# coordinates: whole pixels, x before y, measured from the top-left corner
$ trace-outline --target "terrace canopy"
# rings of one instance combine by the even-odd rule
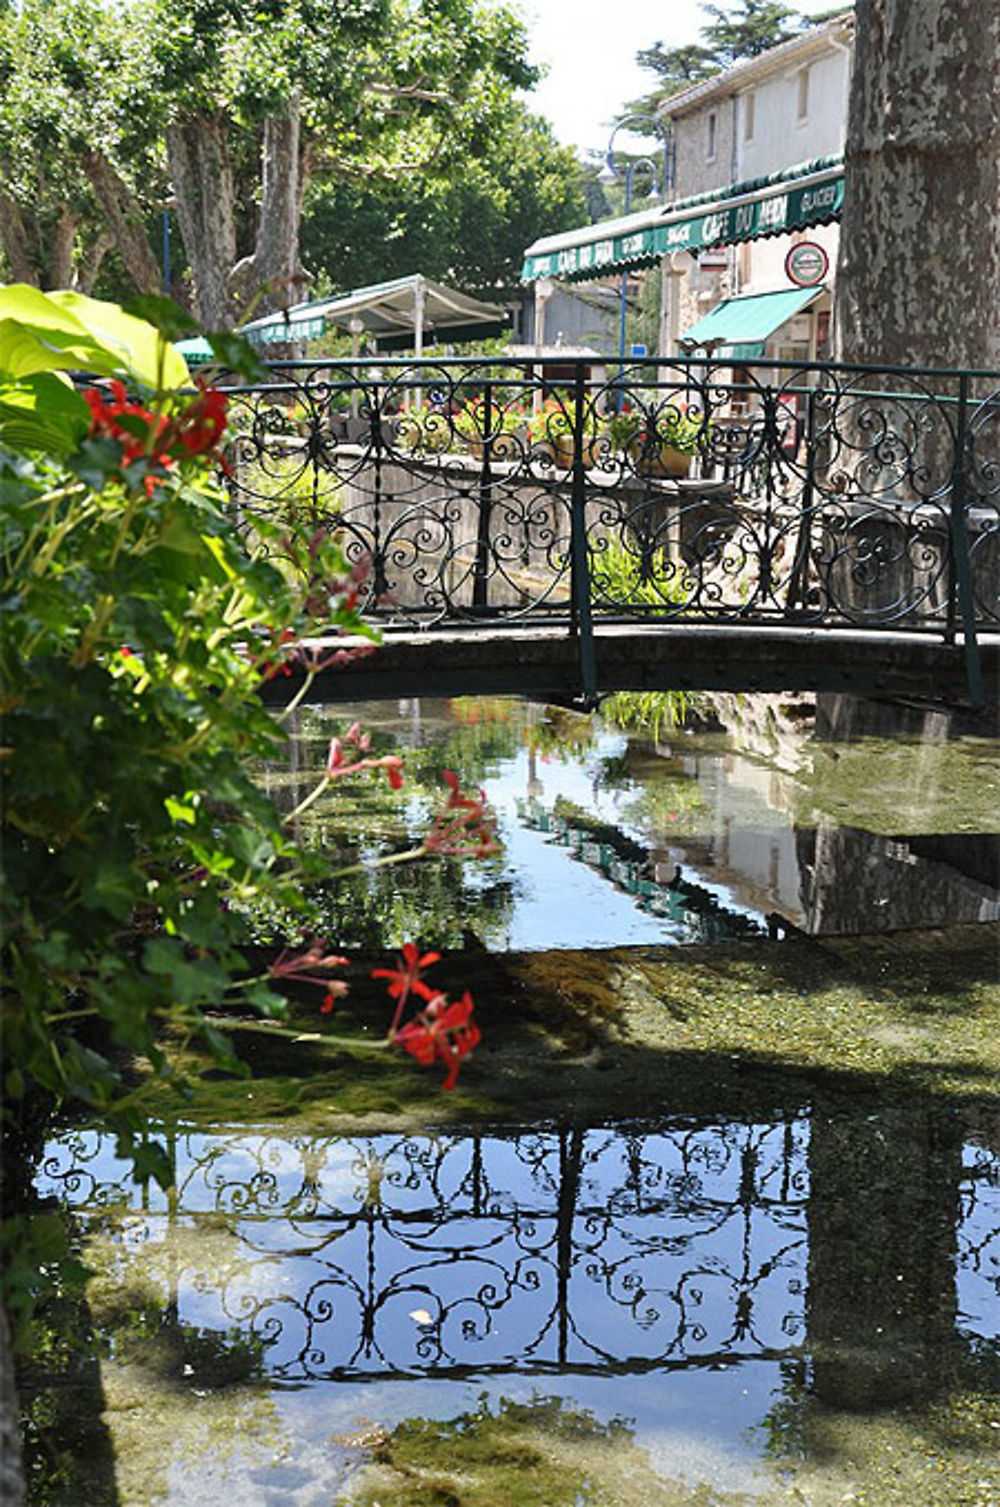
[[[247,323],[240,331],[255,345],[284,344],[322,336],[329,328],[363,330],[376,339],[380,350],[413,349],[418,355],[428,340],[443,339],[456,342],[504,332],[508,327],[508,313],[498,305],[484,302],[416,274],[351,291],[333,298],[300,304],[281,314],[271,314]]]
[[[839,220],[843,201],[843,158],[836,156],[809,161],[770,176],[728,185],[724,188],[645,209],[637,213],[539,239],[525,250],[521,281],[528,283],[549,275],[576,282],[629,268],[652,265],[676,249],[698,254],[701,250],[784,233]]]

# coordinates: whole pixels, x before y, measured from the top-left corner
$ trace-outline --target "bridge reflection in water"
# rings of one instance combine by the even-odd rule
[[[107,1139],[83,1130],[50,1145],[38,1185],[68,1202],[84,1225],[112,1234],[120,1280],[137,1273],[178,1323],[256,1344],[272,1382],[587,1373],[602,1375],[713,1369],[753,1360],[806,1361],[815,1394],[843,1408],[899,1401],[1000,1369],[1000,1166],[994,1125],[964,1127],[938,1107],[872,1109],[866,1102],[848,1113],[809,1108],[770,1117],[673,1118],[658,1123],[495,1133],[334,1137],[254,1129],[169,1134],[177,1185],[169,1194],[132,1188]]]
[[[1000,550],[1000,373],[909,371],[784,362],[743,368],[694,358],[632,363],[610,382],[594,380],[585,362],[567,361],[563,382],[545,386],[527,360],[380,360],[275,363],[264,386],[232,388],[228,483],[235,517],[252,538],[267,518],[278,525],[277,550],[289,530],[337,527],[350,560],[369,562],[365,612],[389,629],[563,629],[576,644],[576,686],[585,697],[622,685],[627,666],[606,664],[613,647],[594,638],[616,626],[757,629],[758,647],[738,672],[758,682],[733,681],[706,650],[691,685],[849,688],[823,658],[833,632],[847,632],[859,647],[882,635],[881,651],[862,660],[845,645],[837,652],[855,690],[911,684],[904,671],[921,644],[940,650],[919,671],[966,685],[972,700],[981,699],[984,670],[976,640],[1000,630],[997,585]],[[761,655],[765,631],[803,634]],[[731,657],[732,643],[719,639],[714,659]]]

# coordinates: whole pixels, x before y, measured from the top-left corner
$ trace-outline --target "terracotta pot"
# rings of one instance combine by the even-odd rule
[[[574,464],[575,454],[574,439],[571,434],[561,434],[556,437],[554,444],[556,463],[568,469]],[[595,439],[585,439],[582,444],[584,467],[593,468],[599,461],[598,444]]]
[[[683,452],[668,444],[661,444],[658,451],[650,454],[644,454],[642,445],[636,443],[629,447],[629,454],[634,463],[637,475],[647,477],[666,477],[680,479],[688,476],[692,458],[690,452]]]

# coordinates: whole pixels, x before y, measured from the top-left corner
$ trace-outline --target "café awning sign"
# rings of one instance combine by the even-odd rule
[[[765,179],[754,180],[628,216],[538,240],[525,253],[521,280],[528,283],[547,275],[578,281],[635,266],[649,265],[676,250],[695,252],[832,222],[841,216],[844,183],[841,157],[811,161]]]

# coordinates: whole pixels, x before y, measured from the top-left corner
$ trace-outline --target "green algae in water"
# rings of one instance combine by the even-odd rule
[[[457,1095],[435,1095],[422,1071],[406,1058],[246,1031],[240,1042],[255,1060],[252,1081],[217,1079],[199,1086],[187,1113],[204,1127],[283,1128],[315,1143],[332,1131],[377,1128],[406,1138],[429,1128],[522,1125],[539,1115],[573,1125],[605,1124],[619,1114],[721,1116],[799,1110],[826,1094],[831,1126],[847,1114],[906,1143],[885,1112],[903,1102],[923,1125],[959,1112],[986,1133],[995,1120],[1000,1078],[1000,1005],[994,930],[954,947],[948,937],[897,936],[878,945],[749,942],[735,947],[456,958],[456,982],[471,982],[487,1037],[464,1071]],[[233,1259],[231,1223],[213,1214],[130,1276],[122,1262],[123,1235],[113,1251],[97,1234],[87,1250],[96,1270],[91,1301],[103,1337],[100,1371],[108,1426],[116,1448],[120,1507],[149,1503],[294,1502],[304,1476],[324,1481],[330,1499],[345,1489],[332,1425],[325,1453],[288,1423],[289,1399],[258,1376],[267,1355],[227,1324],[173,1316],[163,1296],[170,1262],[204,1268],[208,1288]],[[983,1374],[944,1380],[943,1393],[873,1413],[834,1408],[814,1397],[798,1399],[790,1383],[779,1390],[751,1453],[776,1473],[766,1486],[756,1473],[748,1501],[859,1501],[875,1507],[992,1507],[999,1498],[997,1378],[985,1359]],[[439,1500],[517,1503],[514,1487],[526,1473],[550,1482],[551,1500],[628,1502],[733,1503],[744,1498],[696,1470],[677,1483],[668,1461],[644,1453],[651,1431],[637,1422],[633,1437],[565,1397],[559,1411],[589,1417],[594,1428],[569,1441],[559,1431],[547,1399],[512,1414],[494,1388],[482,1423],[468,1401],[437,1424],[418,1404],[401,1425],[399,1405],[387,1410],[370,1469],[353,1484],[364,1500],[399,1501],[383,1484],[441,1491]],[[912,750],[883,764],[887,750],[871,746],[846,779],[839,758],[816,751],[816,789],[802,797],[805,821],[850,809],[852,781],[874,789],[867,819],[879,831],[959,831],[947,810],[914,800],[903,816],[892,814],[890,781],[913,782],[920,765]],[[986,786],[944,771],[978,829]],[[494,728],[469,727],[464,747],[486,765],[501,745]],[[384,998],[358,1006],[357,1031],[384,1031]],[[304,1391],[328,1394],[341,1414],[353,1384],[313,1381]],[[846,1288],[881,1293],[875,1259]],[[66,1507],[92,1506],[88,1490],[61,1478]],[[829,1200],[827,1217],[851,1230],[849,1198]],[[305,1009],[302,1037],[341,1031]],[[391,829],[370,806],[372,837],[382,840]],[[699,824],[709,804],[698,798],[684,818]],[[668,817],[686,782],[675,768]],[[60,1459],[68,1471],[75,1448],[66,1432]],[[845,1142],[824,1128],[837,1165]],[[637,765],[618,768],[625,789]],[[436,753],[422,754],[431,778]],[[649,806],[651,829],[664,816]],[[471,1436],[467,1457],[456,1435]]]
[[[637,1447],[627,1421],[615,1418],[603,1424],[587,1410],[570,1406],[563,1398],[540,1395],[525,1403],[501,1397],[494,1408],[484,1396],[478,1409],[450,1420],[407,1419],[385,1434],[373,1451],[374,1463],[361,1472],[352,1489],[337,1500],[340,1507],[489,1507],[639,1507],[670,1507],[674,1504],[735,1506],[750,1498],[696,1488],[681,1488],[661,1480],[651,1467],[647,1452]]]

